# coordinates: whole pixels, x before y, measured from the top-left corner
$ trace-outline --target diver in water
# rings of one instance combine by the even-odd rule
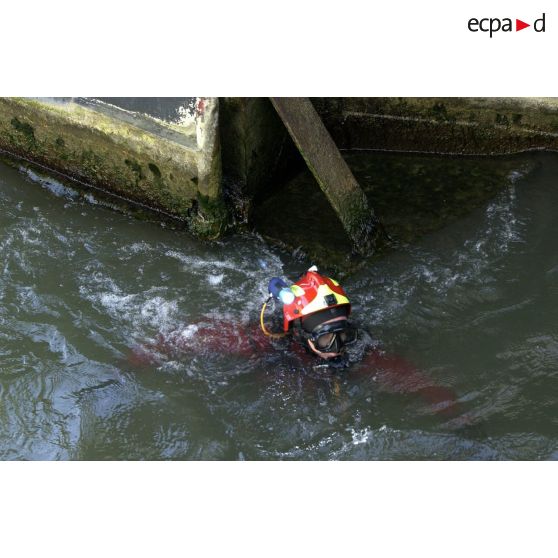
[[[348,374],[372,376],[379,389],[390,393],[415,394],[432,407],[433,412],[455,417],[458,409],[455,393],[449,388],[435,384],[432,379],[403,358],[387,354],[364,328],[357,328],[350,322],[351,304],[345,291],[334,279],[319,274],[316,267],[312,266],[292,285],[277,277],[271,279],[268,286],[269,296],[262,306],[259,323],[246,325],[222,319],[196,323],[166,335],[160,335],[154,344],[136,348],[130,359],[136,365],[156,364],[166,357],[179,359],[189,354],[203,356],[224,355],[246,359],[277,352],[277,344],[269,340],[290,339],[294,342],[287,346],[280,342],[279,350],[288,348],[287,352],[295,357],[301,370],[318,370],[322,373],[339,374],[346,368]],[[282,331],[270,331],[265,323],[271,319],[281,321],[273,327]],[[273,298],[276,312],[266,316],[267,306]]]
[[[324,365],[331,368],[344,368],[352,363],[347,349],[358,341],[358,331],[349,321],[351,305],[344,290],[337,281],[319,274],[316,266],[312,266],[295,283],[290,286],[277,276],[271,279],[268,287],[269,297],[263,306],[260,316],[260,326],[265,335],[272,337],[279,337],[291,334],[294,340],[301,344],[308,352],[322,359]],[[272,298],[282,303],[283,329],[282,333],[270,333],[264,325],[264,316],[267,304]]]
[[[351,305],[345,290],[333,279],[319,274],[316,266],[312,266],[294,284],[289,285],[280,278],[272,278],[268,285],[269,296],[260,313],[260,327],[266,336],[279,337],[291,335],[295,342],[317,361],[313,368],[329,369],[332,373],[347,368],[352,375],[373,374],[380,388],[391,393],[417,394],[437,412],[450,416],[456,416],[458,409],[455,393],[449,388],[434,384],[432,380],[406,360],[396,356],[386,354],[365,328],[354,326],[350,321]],[[272,298],[282,303],[283,323],[281,333],[272,333],[267,330],[264,319],[267,304]]]

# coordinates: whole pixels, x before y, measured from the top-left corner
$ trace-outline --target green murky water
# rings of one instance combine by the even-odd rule
[[[510,181],[510,177],[524,175],[538,164],[536,157],[515,156],[494,158],[478,157],[457,158],[411,154],[399,154],[359,151],[345,152],[344,156],[352,171],[367,195],[370,205],[380,218],[391,238],[391,244],[411,242],[428,232],[436,230],[469,213],[472,208],[479,207],[495,196]],[[309,171],[301,173],[274,194],[255,211],[256,228],[269,238],[281,238],[287,245],[312,258],[324,259],[340,270],[355,264],[350,260],[351,246],[337,217]]]
[[[270,247],[256,235],[235,236],[214,244],[196,242],[183,233],[116,213],[48,180],[0,165],[0,459],[556,459],[558,455],[558,398],[556,392],[558,364],[558,254],[554,235],[558,232],[558,156],[537,153],[512,159],[450,160],[427,157],[350,154],[350,163],[371,198],[398,241],[399,248],[367,263],[342,281],[353,303],[355,320],[371,331],[375,349],[385,360],[332,375],[312,366],[285,342],[244,348],[239,332],[255,323],[270,275],[294,277],[310,262]],[[458,400],[451,413],[440,413],[417,383],[450,389]],[[281,225],[291,216],[299,227],[307,227],[312,216],[297,212],[305,195],[318,196],[292,187]],[[322,231],[322,242],[339,243],[335,222],[320,212],[328,232]],[[415,371],[405,381],[397,373],[402,369]]]

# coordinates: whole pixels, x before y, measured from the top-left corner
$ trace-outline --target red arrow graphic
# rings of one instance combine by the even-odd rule
[[[530,26],[531,25],[522,21],[523,20],[516,19],[516,31],[519,31],[526,28]]]

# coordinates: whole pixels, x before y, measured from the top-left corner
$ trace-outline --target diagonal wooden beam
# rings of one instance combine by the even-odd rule
[[[309,98],[296,98],[270,98],[276,110],[325,195],[341,221],[352,243],[355,252],[363,255],[373,252],[380,230],[380,225],[364,194],[312,104]]]

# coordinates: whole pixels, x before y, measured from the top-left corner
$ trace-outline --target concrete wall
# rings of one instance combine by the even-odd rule
[[[206,237],[216,237],[225,227],[227,218],[222,196],[220,147],[218,129],[218,100],[214,98],[188,98],[169,100],[165,103],[159,100],[112,99],[108,100],[75,98],[0,98],[0,149],[106,191],[146,205],[186,221],[194,233]],[[138,102],[143,102],[143,111],[132,110]]]
[[[461,154],[503,154],[535,149],[558,150],[558,99],[554,98],[374,98],[313,98],[312,102],[338,146],[347,149],[373,149]]]
[[[336,144],[340,149],[364,149],[452,154],[477,154],[481,155],[506,154],[532,149],[558,150],[558,99],[536,98],[337,98],[321,97],[310,99]],[[252,208],[262,202],[284,183],[290,169],[297,171],[303,168],[304,162],[268,100],[264,98],[221,98],[219,121],[222,146],[223,174],[228,203],[237,217],[237,222],[250,222]]]
[[[237,223],[249,223],[253,205],[258,202],[258,198],[265,197],[275,188],[279,186],[289,171],[303,168],[304,162],[268,98],[220,98],[219,111],[219,122],[221,142],[222,168],[226,198],[233,212]]]
[[[236,224],[251,224],[251,209],[282,185],[287,174],[300,168],[304,162],[269,100],[265,98],[185,98],[23,98],[0,98],[0,149],[132,201],[140,202],[186,221],[193,232],[203,237],[216,237],[229,226],[231,213]],[[313,98],[312,103],[339,148],[471,154],[500,154],[532,149],[558,149],[558,99],[536,98]]]

